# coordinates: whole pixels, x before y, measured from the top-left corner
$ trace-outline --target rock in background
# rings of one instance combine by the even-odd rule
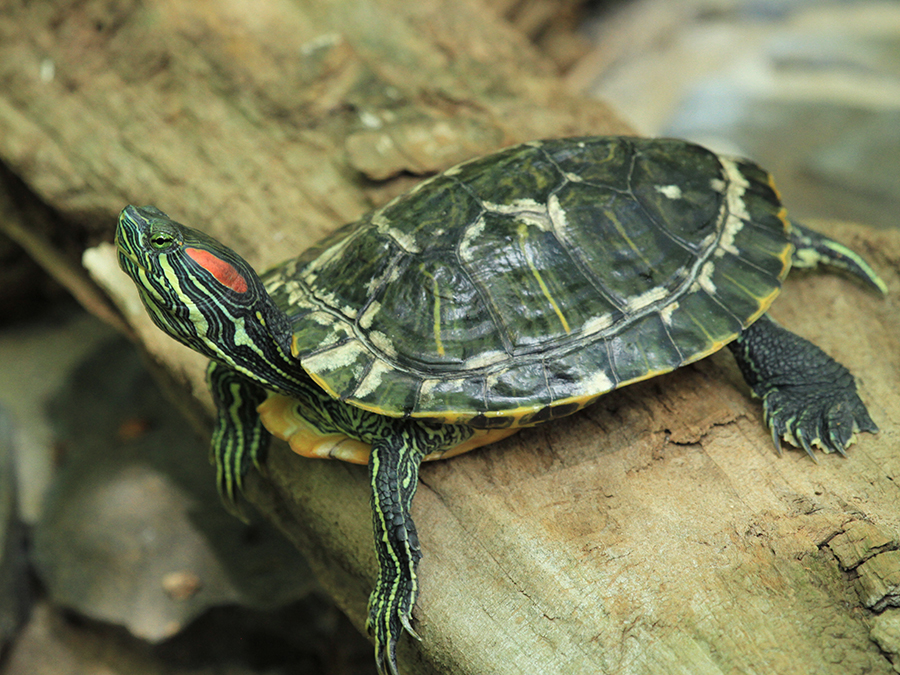
[[[14,636],[25,616],[30,598],[23,527],[19,515],[14,465],[14,455],[12,423],[9,413],[0,405],[0,654]]]
[[[94,672],[97,661],[105,663],[111,673],[187,673],[200,664],[230,668],[232,673],[283,672],[372,672],[369,645],[322,596],[301,556],[283,537],[263,522],[242,523],[222,509],[207,456],[207,442],[163,396],[132,344],[71,307],[55,309],[55,320],[19,325],[0,337],[0,357],[6,364],[4,393],[17,392],[16,406],[28,421],[43,420],[44,429],[32,427],[19,434],[31,449],[45,438],[48,453],[17,457],[31,491],[31,564],[39,586],[37,602],[2,671],[7,675]],[[22,623],[30,586],[26,566],[23,527],[17,516],[10,416],[0,413],[0,645],[10,639]],[[74,362],[57,347],[81,340]],[[10,340],[10,335],[29,336],[40,330],[42,340]],[[42,496],[37,490],[40,475],[52,475]],[[49,457],[53,466],[35,467]]]
[[[675,3],[656,0],[617,3],[595,17],[590,33],[597,47],[567,75],[572,86],[584,88],[613,105],[641,134],[686,137],[718,150],[751,157],[772,171],[793,215],[860,222],[883,227],[896,227],[900,195],[900,32],[900,7],[897,3],[873,0],[817,2],[805,0],[691,0]]]

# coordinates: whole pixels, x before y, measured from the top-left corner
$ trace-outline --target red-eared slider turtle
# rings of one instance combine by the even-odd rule
[[[220,412],[212,442],[221,492],[231,501],[250,467],[262,461],[270,432],[289,441],[299,453],[369,463],[375,541],[380,570],[368,611],[378,667],[396,672],[395,647],[403,628],[412,634],[411,613],[418,591],[416,571],[421,554],[410,511],[420,462],[494,441],[521,427],[571,414],[610,390],[672,370],[729,346],[752,390],[760,397],[777,447],[782,437],[812,454],[812,445],[842,453],[858,431],[878,431],[856,391],[852,375],[818,348],[776,324],[765,315],[790,267],[827,263],[849,271],[884,292],[884,286],[866,262],[844,246],[787,220],[769,175],[750,161],[720,156],[684,141],[597,137],[525,143],[460,165],[427,181],[260,277],[234,252],[201,232],[176,223],[155,207],[126,207],[119,218],[117,237],[120,266],[133,279],[154,322],[168,334],[212,359],[208,379]]]

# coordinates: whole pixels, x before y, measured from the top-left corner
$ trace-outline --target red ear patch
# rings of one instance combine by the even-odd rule
[[[247,291],[248,287],[246,280],[232,264],[216,256],[208,251],[189,247],[184,252],[223,285],[238,293],[243,293]]]

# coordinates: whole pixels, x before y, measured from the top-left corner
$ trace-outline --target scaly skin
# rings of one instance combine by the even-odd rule
[[[219,490],[228,504],[235,504],[246,472],[263,464],[270,434],[261,424],[256,408],[270,390],[295,398],[305,419],[324,434],[339,433],[372,445],[369,467],[378,576],[369,603],[368,627],[374,638],[378,672],[397,674],[396,647],[404,630],[416,638],[411,615],[418,593],[417,566],[422,555],[410,509],[417,485],[419,465],[425,454],[456,446],[473,434],[471,427],[378,415],[331,398],[315,384],[291,352],[291,319],[274,303],[254,270],[234,252],[200,232],[178,224],[153,207],[127,207],[120,216],[117,238],[121,268],[133,279],[154,322],[169,335],[212,359],[207,378],[219,412],[213,435],[212,455],[216,465]],[[730,346],[750,387],[763,399],[766,420],[774,439],[784,438],[811,452],[812,445],[843,453],[857,432],[878,430],[858,396],[851,373],[817,348],[764,316],[746,329]],[[793,226],[794,260],[800,266],[823,264],[841,267],[882,291],[885,286],[864,260],[847,248],[801,226]]]
[[[375,545],[379,568],[376,584],[370,597],[367,627],[374,640],[379,672],[397,673],[396,658],[397,641],[404,630],[419,639],[411,624],[411,615],[418,593],[417,567],[422,554],[411,512],[411,504],[417,488],[419,465],[426,454],[461,443],[473,433],[469,427],[390,418],[369,413],[319,394],[305,399],[307,416],[325,433],[339,432],[373,445],[369,465]],[[255,406],[265,398],[264,390],[233,370],[212,362],[208,378],[219,412],[213,435],[212,449],[220,492],[231,510],[236,511],[235,501],[241,486],[241,480],[251,467],[262,464],[269,437],[255,413]]]
[[[729,344],[744,377],[755,393],[763,400],[765,420],[770,429],[776,450],[781,453],[781,438],[802,448],[815,460],[812,446],[817,445],[826,452],[837,452],[843,455],[859,430],[874,433],[879,431],[858,395],[853,375],[843,366],[810,342],[788,331],[765,315],[744,331],[738,339]]]
[[[217,468],[217,484],[225,502],[233,512],[244,475],[263,462],[271,435],[262,427],[256,409],[269,388],[303,401],[305,416],[324,433],[339,432],[372,445],[370,468],[374,530],[379,567],[378,579],[370,599],[368,626],[374,637],[379,672],[397,673],[396,644],[404,629],[413,634],[410,615],[418,593],[417,565],[421,555],[410,508],[417,484],[419,465],[423,455],[458,445],[474,433],[470,427],[384,417],[332,399],[316,386],[290,353],[287,317],[271,303],[254,270],[233,252],[196,231],[173,222],[157,209],[125,209],[117,233],[121,267],[136,281],[145,304],[157,325],[174,338],[212,358],[207,378],[219,413],[213,433],[212,456]],[[224,262],[214,269],[217,276],[229,281],[227,290],[209,286],[195,298],[183,296],[190,287],[180,275],[190,263],[184,250],[201,248]],[[241,302],[246,294],[254,296],[250,302]],[[243,334],[234,331],[233,326],[242,326]],[[263,349],[247,349],[248,342]]]

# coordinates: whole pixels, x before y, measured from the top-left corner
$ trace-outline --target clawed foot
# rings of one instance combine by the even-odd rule
[[[397,643],[404,630],[416,639],[420,639],[411,624],[411,614],[416,594],[415,582],[395,573],[394,569],[386,569],[380,573],[376,586],[370,597],[368,609],[367,630],[374,637],[376,663],[379,675],[383,675],[388,672],[392,675],[398,675],[396,656]]]
[[[853,387],[827,389],[818,384],[803,385],[785,385],[772,389],[763,396],[765,420],[771,430],[773,443],[780,454],[782,438],[796,446],[804,449],[809,456],[815,459],[812,447],[817,446],[825,452],[837,452],[844,456],[846,448],[855,440],[856,433],[862,431],[874,433],[879,431]]]
[[[858,394],[854,378],[848,369],[810,342],[784,329],[764,314],[729,345],[746,380],[756,395],[763,399],[765,420],[771,431],[776,450],[781,453],[781,438],[803,449],[814,459],[812,446],[818,446],[826,452],[836,452],[843,455],[859,431],[876,433],[878,429]]]
[[[369,464],[372,489],[373,524],[379,568],[378,579],[369,600],[367,629],[374,639],[377,671],[382,675],[387,672],[398,675],[396,656],[397,644],[404,630],[417,639],[417,635],[411,626],[411,614],[418,594],[417,567],[422,556],[415,525],[409,512],[418,482],[418,470],[426,444],[413,433],[396,433],[373,443]],[[407,427],[401,427],[401,431],[408,431]]]

